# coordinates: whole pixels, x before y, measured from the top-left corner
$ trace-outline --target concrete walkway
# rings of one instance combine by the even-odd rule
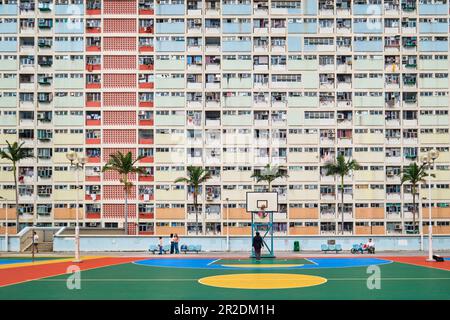
[[[138,251],[136,252],[82,252],[81,256],[98,256],[131,257],[140,257],[145,256],[159,258],[173,258],[177,257],[181,258],[186,257],[215,257],[219,258],[240,257],[245,258],[249,257],[250,252],[202,252],[198,254],[194,253],[184,254],[165,254],[161,255],[149,253],[149,252]],[[336,254],[334,253],[324,253],[317,251],[285,252],[279,251],[281,252],[275,252],[276,258],[293,258],[318,256],[323,257],[370,257],[403,256],[420,256],[427,257],[428,253],[425,251],[388,251],[378,252],[372,255],[366,254],[352,254],[348,251]],[[43,253],[35,254],[35,257],[64,257],[73,256],[73,252],[54,252],[52,253]],[[0,257],[31,257],[31,253],[25,253],[3,252]],[[450,251],[437,251],[434,253],[446,257],[450,256]]]

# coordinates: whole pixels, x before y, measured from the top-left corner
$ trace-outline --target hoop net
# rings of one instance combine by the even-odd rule
[[[257,213],[259,217],[263,219],[264,218],[268,215],[267,214],[265,211],[266,207],[265,205],[262,205],[258,208],[261,210]]]

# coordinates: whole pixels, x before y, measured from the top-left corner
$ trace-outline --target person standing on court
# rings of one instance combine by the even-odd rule
[[[252,247],[253,246],[255,252],[256,260],[261,260],[261,251],[263,244],[263,240],[259,232],[255,232],[257,233],[253,239]]]
[[[35,249],[38,254],[39,252],[38,247],[39,237],[37,233],[35,232],[37,231],[33,231],[33,241],[34,249]]]
[[[173,254],[174,252],[174,246],[175,248],[174,239],[174,235],[172,234],[170,234],[170,254]]]
[[[159,255],[162,255],[163,253],[163,239],[160,235],[158,244],[159,250]]]
[[[179,254],[179,238],[178,234],[174,234],[174,250],[175,254]]]

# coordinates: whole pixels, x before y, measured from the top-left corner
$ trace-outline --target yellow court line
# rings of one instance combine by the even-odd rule
[[[302,264],[225,264],[221,265],[224,267],[243,268],[281,268],[296,267],[300,267],[304,265]]]
[[[34,266],[41,265],[52,264],[64,262],[69,262],[73,261],[74,257],[70,257],[70,258],[57,259],[45,260],[37,260],[34,262],[15,263],[11,264],[0,265],[0,269],[10,269],[20,267]],[[103,258],[103,256],[88,256],[80,258],[83,260],[89,260],[94,259]]]

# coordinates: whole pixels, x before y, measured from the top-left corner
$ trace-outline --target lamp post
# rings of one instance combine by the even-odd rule
[[[5,252],[8,252],[9,248],[8,239],[8,206],[7,199],[1,196],[0,195],[0,199],[4,201],[6,206],[5,211]]]
[[[439,157],[439,153],[437,150],[433,149],[428,151],[427,155],[423,156],[422,158],[422,162],[423,164],[428,166],[428,177],[429,191],[428,195],[429,205],[429,215],[428,238],[428,257],[427,261],[434,261],[433,256],[432,232],[433,227],[432,226],[432,209],[431,176],[431,169],[434,164],[435,160]]]
[[[424,241],[423,228],[423,208],[422,201],[420,201],[420,205],[421,211],[419,219],[419,223],[420,241],[420,251],[422,251],[424,250],[424,246],[423,241]],[[422,196],[419,200],[423,200]]]
[[[69,151],[66,155],[66,157],[70,162],[71,167],[76,171],[76,215],[75,238],[75,258],[74,262],[78,263],[83,261],[80,258],[80,244],[79,221],[79,172],[84,169],[84,167],[87,161],[87,156],[79,156],[75,151]]]
[[[226,203],[227,205],[226,210],[226,214],[227,232],[226,236],[227,252],[231,251],[230,250],[230,246],[229,229],[229,198],[226,198]]]

